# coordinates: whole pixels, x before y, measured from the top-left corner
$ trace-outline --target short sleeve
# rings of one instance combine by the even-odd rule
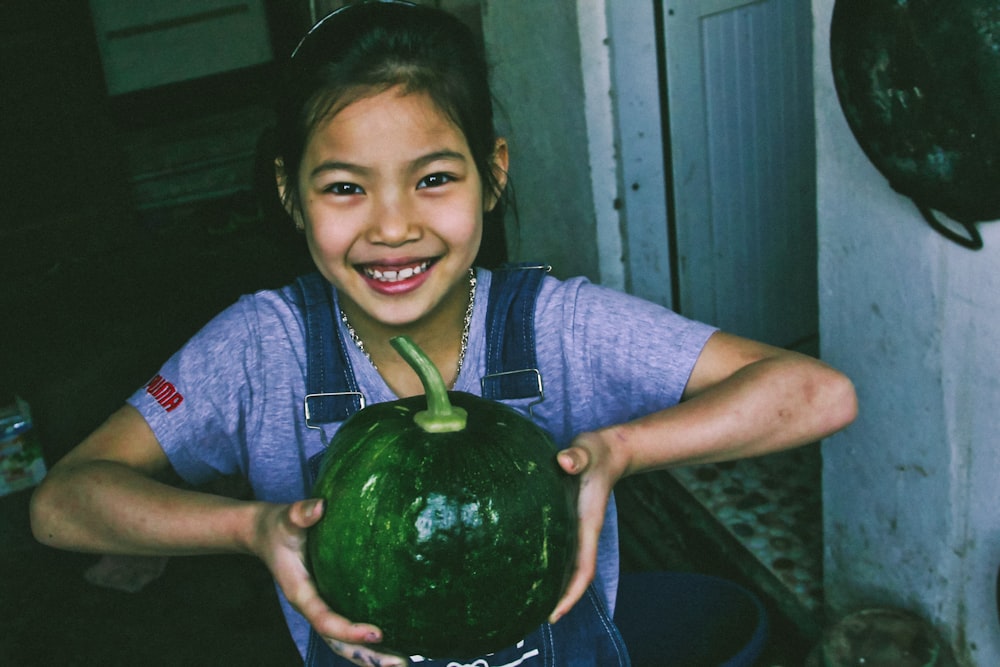
[[[128,400],[146,419],[177,473],[189,483],[199,484],[221,476],[247,472],[245,446],[249,430],[255,429],[251,412],[252,398],[259,383],[259,339],[252,299],[244,297],[209,322],[166,362],[146,386],[135,392]]]

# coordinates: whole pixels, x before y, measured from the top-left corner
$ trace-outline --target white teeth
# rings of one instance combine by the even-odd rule
[[[390,270],[382,271],[366,268],[364,273],[369,277],[382,282],[395,282],[408,279],[425,271],[429,266],[429,262],[425,262],[419,265],[402,269],[398,271]]]

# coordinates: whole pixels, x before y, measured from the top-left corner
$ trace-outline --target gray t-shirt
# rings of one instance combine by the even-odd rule
[[[213,319],[162,367],[158,375],[129,399],[149,423],[176,472],[188,483],[198,485],[227,474],[247,477],[257,499],[285,504],[308,496],[307,462],[335,432],[337,425],[327,426],[323,432],[307,428],[304,416],[306,361],[303,317],[293,298],[292,287],[246,295]],[[579,278],[563,281],[547,276],[543,281],[536,306],[536,349],[544,386],[545,401],[532,407],[532,418],[551,433],[559,447],[565,447],[579,433],[630,420],[678,403],[698,356],[714,328],[684,318],[667,309]],[[454,389],[480,395],[480,378],[485,374],[486,314],[491,273],[480,268],[466,360]],[[613,611],[618,578],[617,514],[613,501],[609,506],[599,549],[597,584],[609,608]],[[348,344],[349,360],[367,404],[389,401],[397,398],[357,348]],[[280,597],[295,642],[304,654],[309,625]],[[505,402],[524,412],[532,399]]]

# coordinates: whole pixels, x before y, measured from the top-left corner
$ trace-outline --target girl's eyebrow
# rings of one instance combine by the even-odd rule
[[[419,169],[440,160],[466,162],[466,156],[460,152],[446,149],[442,149],[421,156],[412,161],[409,166],[410,171]],[[322,162],[312,169],[310,173],[310,178],[314,178],[323,172],[332,171],[343,171],[360,174],[366,174],[372,171],[370,168],[347,162],[331,160]]]
[[[465,162],[467,157],[462,153],[445,149],[432,152],[416,159],[411,164],[411,169],[417,169],[437,161],[442,160]]]
[[[319,164],[310,171],[310,178],[314,178],[324,172],[333,171],[343,171],[360,174],[368,173],[371,169],[351,163],[339,161],[324,161]]]

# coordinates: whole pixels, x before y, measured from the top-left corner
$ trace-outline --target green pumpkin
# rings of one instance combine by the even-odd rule
[[[574,562],[576,538],[575,481],[556,464],[556,446],[545,431],[507,406],[462,392],[447,392],[433,364],[404,336],[392,342],[422,378],[427,394],[366,407],[344,423],[329,444],[312,496],[326,499],[324,517],[310,531],[308,538],[309,565],[321,595],[331,608],[356,622],[373,623],[383,630],[385,647],[410,655],[463,658],[486,654],[517,642],[543,622],[561,596]]]

